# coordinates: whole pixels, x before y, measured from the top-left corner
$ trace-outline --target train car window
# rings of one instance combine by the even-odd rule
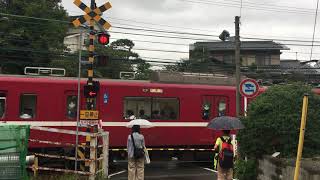
[[[20,118],[25,119],[35,118],[36,114],[36,110],[37,96],[34,94],[22,94],[20,98]]]
[[[154,119],[173,120],[177,120],[179,115],[179,100],[176,98],[153,98],[152,101],[152,113],[151,118]]]
[[[68,95],[66,101],[66,116],[69,118],[76,118],[77,112],[77,96],[75,95]]]
[[[226,101],[222,99],[222,101],[221,99],[218,103],[218,109],[217,107],[218,111],[218,116],[222,116],[226,115]]]
[[[171,120],[175,120],[179,118],[179,100],[176,98],[162,98],[142,97],[125,97],[124,100],[124,118],[126,119],[139,118],[146,119]]]
[[[201,112],[202,113],[201,115],[203,120],[210,120],[215,117],[220,116],[228,115],[228,97],[224,96],[215,96],[207,95],[209,96],[204,96],[202,97]]]
[[[125,97],[124,100],[124,115],[125,119],[139,118],[146,119],[150,119],[151,113],[151,98],[149,97]]]
[[[0,93],[0,117],[1,119],[5,117],[6,105],[6,95],[4,93]]]
[[[204,102],[202,105],[202,119],[205,120],[209,120],[209,119],[211,115],[211,103],[209,102]]]

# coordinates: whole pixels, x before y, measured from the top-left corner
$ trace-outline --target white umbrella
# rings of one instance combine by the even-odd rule
[[[132,128],[132,126],[137,125],[138,125],[142,128],[149,128],[153,127],[152,123],[150,121],[143,119],[133,119],[135,120],[130,120],[132,121],[128,122],[126,126],[129,128]]]

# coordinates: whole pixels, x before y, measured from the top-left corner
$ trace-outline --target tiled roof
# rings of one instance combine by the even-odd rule
[[[272,41],[241,41],[241,50],[288,50],[290,49],[286,46]],[[208,49],[209,50],[234,50],[235,48],[235,43],[232,41],[220,41],[218,42],[196,42],[194,45],[194,47],[204,47]]]

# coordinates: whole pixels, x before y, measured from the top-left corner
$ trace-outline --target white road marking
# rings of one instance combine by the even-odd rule
[[[212,172],[217,173],[217,171],[209,168],[202,168],[204,169]],[[235,180],[239,180],[237,179],[232,179]]]
[[[121,174],[127,171],[125,170],[121,171],[118,171],[120,172],[114,173],[109,175],[108,178],[112,178],[110,177]]]
[[[212,172],[217,173],[217,171],[209,168],[202,168],[204,169]]]

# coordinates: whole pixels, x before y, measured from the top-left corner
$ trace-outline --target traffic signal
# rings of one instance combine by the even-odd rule
[[[87,98],[95,98],[97,95],[100,88],[100,84],[99,81],[93,81],[93,84],[92,85],[88,85],[88,84],[84,86],[84,96]]]
[[[103,45],[105,45],[109,44],[110,35],[108,33],[104,32],[100,32],[99,34],[98,32],[98,42]]]

